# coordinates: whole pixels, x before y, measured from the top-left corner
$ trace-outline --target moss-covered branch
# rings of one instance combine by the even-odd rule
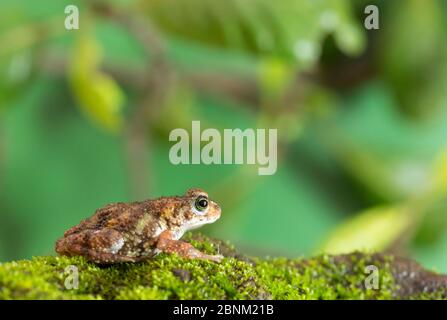
[[[36,257],[30,260],[5,263],[0,265],[0,299],[30,298],[35,299],[371,299],[412,298],[436,298],[447,299],[447,277],[427,271],[412,261],[387,255],[355,253],[347,255],[333,256],[324,255],[309,259],[301,259],[291,260],[283,258],[267,259],[249,258],[236,252],[230,245],[198,235],[189,239],[197,248],[212,253],[220,252],[227,257],[221,264],[204,261],[186,260],[173,255],[161,254],[154,259],[143,263],[100,266],[90,263],[79,257]],[[74,274],[64,272],[69,265],[77,266],[79,277],[78,289],[68,289],[64,286],[68,276]],[[378,288],[365,289],[365,283],[370,283],[365,267],[369,265],[377,266],[379,274]]]

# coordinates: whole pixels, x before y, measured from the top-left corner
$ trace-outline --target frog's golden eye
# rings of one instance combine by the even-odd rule
[[[209,203],[207,198],[203,196],[199,196],[195,201],[194,206],[197,211],[199,211],[196,213],[204,213],[208,207]]]

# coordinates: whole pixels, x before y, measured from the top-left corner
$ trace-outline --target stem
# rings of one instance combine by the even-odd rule
[[[128,30],[143,46],[150,62],[143,75],[140,78],[142,82],[140,90],[140,96],[136,105],[136,109],[126,130],[127,142],[126,150],[128,155],[129,167],[132,179],[132,189],[134,197],[139,198],[146,198],[150,192],[150,189],[148,181],[149,177],[153,180],[153,175],[151,175],[148,168],[150,151],[150,135],[147,129],[149,121],[154,118],[163,104],[170,81],[170,76],[172,72],[166,57],[164,43],[161,37],[152,25],[148,19],[143,19],[130,14],[124,11],[119,11],[104,3],[93,3],[92,8],[94,13],[112,20]]]

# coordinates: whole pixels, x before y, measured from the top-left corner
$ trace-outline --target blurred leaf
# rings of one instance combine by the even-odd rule
[[[73,52],[69,66],[68,76],[73,91],[82,109],[89,118],[104,128],[111,131],[116,131],[120,129],[122,125],[122,116],[121,112],[124,101],[124,95],[119,86],[112,77],[99,70],[102,58],[102,54],[100,45],[92,34],[83,32],[79,37]]]
[[[29,24],[25,25],[22,25],[1,31],[3,32],[0,35],[0,42],[4,44],[0,48],[0,57],[7,56],[12,54],[22,49],[27,48],[37,43],[37,41],[41,39],[41,34],[36,31],[43,27],[39,24]]]
[[[31,77],[31,73],[33,64],[33,58],[30,50],[23,50],[7,58],[3,58],[0,62],[0,111],[6,107],[10,100],[14,98],[24,89]]]
[[[435,162],[433,168],[433,192],[445,194],[447,194],[447,150],[443,150],[445,151],[440,152],[438,156],[435,158]]]
[[[36,45],[45,41],[52,37],[59,35],[63,32],[63,28],[60,28],[60,18],[52,14],[44,19],[37,19],[33,18],[32,10],[11,3],[7,5],[3,4],[0,13],[0,54],[0,111],[6,108],[8,104],[24,90],[30,79],[34,65],[34,49]]]
[[[436,200],[424,213],[423,217],[410,247],[412,256],[429,268],[441,269],[445,273],[447,269],[447,257],[445,254],[447,247],[447,197],[444,192],[444,197]]]
[[[337,227],[329,236],[319,251],[332,254],[347,253],[357,250],[380,251],[385,250],[395,243],[410,226],[413,220],[411,214],[412,213],[409,207],[404,205],[388,206],[370,209],[359,214]]]
[[[335,40],[340,49],[344,52],[349,55],[355,56],[361,54],[366,44],[366,40],[362,31],[359,27],[350,21],[345,23],[339,28],[335,34]]]
[[[434,164],[432,166],[432,181],[431,190],[422,198],[427,204],[427,209],[422,213],[423,215],[415,237],[415,241],[416,245],[425,244],[437,245],[435,243],[442,240],[447,234],[447,163],[447,150],[442,150],[435,158]]]
[[[446,234],[447,218],[445,214],[447,207],[447,152],[440,152],[431,168],[425,168],[433,172],[433,180],[429,179],[430,187],[421,192],[414,195],[409,201],[402,205],[381,207],[370,209],[355,216],[337,228],[335,230],[323,246],[322,251],[332,253],[340,253],[364,249],[376,251],[382,251],[386,249],[402,237],[406,237],[419,245],[438,242]],[[373,173],[378,164],[370,165],[370,169]],[[410,228],[415,233],[410,233]]]
[[[314,65],[320,56],[321,44],[325,35],[331,32],[335,32],[338,44],[343,51],[348,54],[358,54],[365,45],[364,35],[359,26],[355,23],[350,10],[349,2],[344,0],[326,0],[317,2],[312,0],[288,0],[280,1],[258,0],[243,1],[231,0],[224,1],[204,0],[156,0],[141,4],[146,8],[149,15],[162,30],[169,34],[211,45],[245,51],[260,55],[275,56],[295,62],[299,67],[307,68]]]
[[[425,1],[409,0],[404,7],[397,1],[391,1],[386,22],[387,26],[382,42],[381,59],[385,76],[394,88],[402,108],[413,115],[433,115],[429,110],[435,110],[447,102],[445,91],[447,84],[447,36],[447,29],[444,22],[447,18],[439,0]]]
[[[445,213],[447,210],[447,197],[442,198],[442,199],[435,201],[425,210],[424,215],[419,227],[415,236],[415,243],[420,245],[421,244],[433,244],[441,239],[445,235],[447,235],[447,216]]]
[[[179,81],[171,81],[166,84],[167,88],[166,87],[167,92],[166,95],[158,108],[156,116],[149,119],[150,123],[150,127],[153,133],[157,133],[160,140],[164,142],[170,131],[176,128],[189,128],[191,125],[191,121],[195,119],[198,112],[196,108],[196,103],[194,93],[188,85]]]
[[[0,19],[2,22],[0,25],[0,43],[3,43],[0,47],[0,58],[13,54],[24,49],[28,49],[33,46],[44,41],[62,34],[66,31],[65,28],[61,27],[61,16],[52,15],[39,20],[31,19],[29,15],[19,10],[3,9],[0,13]]]
[[[268,58],[260,61],[258,75],[260,86],[260,91],[263,96],[262,99],[270,100],[275,99],[282,97],[287,86],[293,78],[295,74],[294,69],[283,61],[278,59]]]
[[[392,99],[392,92],[382,82],[371,82],[353,92],[349,99],[342,101],[339,113],[328,121],[317,124],[319,132],[318,138],[325,142],[327,155],[335,158],[341,167],[363,188],[379,200],[392,201],[405,200],[413,196],[419,196],[433,189],[433,160],[439,155],[440,151],[447,149],[447,128],[445,124],[447,117],[447,112],[439,112],[436,118],[428,119],[423,123],[415,121],[405,117],[399,112],[396,101]],[[442,171],[436,168],[439,181],[443,176]]]

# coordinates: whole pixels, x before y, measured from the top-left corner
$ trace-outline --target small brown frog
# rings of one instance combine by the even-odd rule
[[[93,216],[66,231],[63,237],[56,242],[55,249],[58,254],[70,256],[80,255],[95,263],[104,264],[109,264],[121,262],[136,262],[150,258],[161,252],[176,253],[183,257],[210,260],[218,262],[224,257],[220,255],[209,255],[201,252],[188,243],[179,240],[186,231],[214,222],[220,218],[221,210],[217,203],[209,199],[207,193],[199,189],[189,189],[184,196],[162,197],[157,199],[128,203],[114,203],[97,210]]]

